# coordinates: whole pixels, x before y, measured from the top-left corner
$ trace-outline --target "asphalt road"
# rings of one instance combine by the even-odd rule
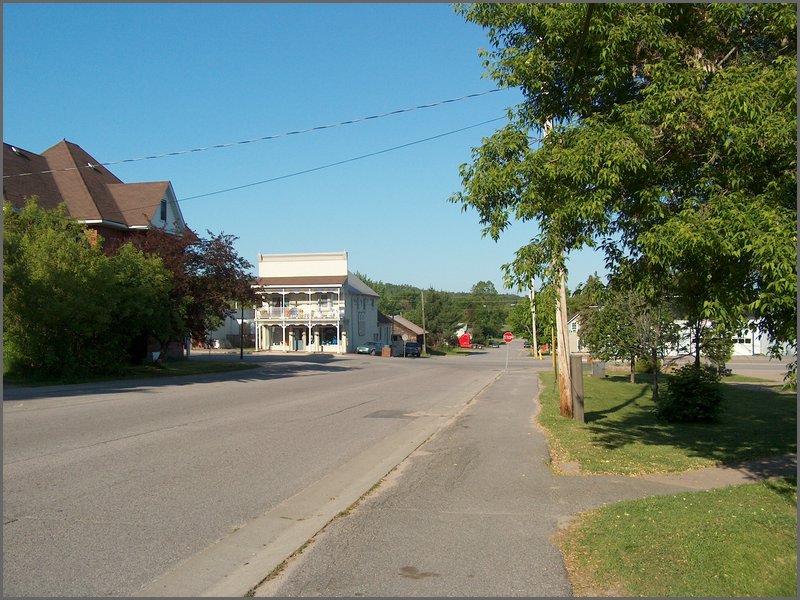
[[[411,359],[356,356],[246,357],[263,368],[221,376],[205,376],[201,381],[167,380],[154,383],[124,382],[26,390],[4,388],[3,418],[4,510],[3,595],[30,596],[240,595],[437,431],[447,424],[504,370],[507,358],[512,366],[532,364],[517,341],[509,349],[487,349],[471,356]]]

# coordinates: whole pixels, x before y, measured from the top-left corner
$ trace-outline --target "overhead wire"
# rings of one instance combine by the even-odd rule
[[[436,107],[503,91],[510,88],[497,88],[490,90],[469,94],[463,96],[391,111],[387,112],[309,128],[275,134],[244,140],[152,155],[99,163],[102,166],[111,166],[120,164],[144,161],[201,152],[216,149],[220,149],[271,140],[354,124],[418,110]],[[98,165],[87,164],[83,166],[8,175],[4,175],[2,179],[65,171],[75,170],[83,168],[94,168]]]
[[[233,187],[188,197],[177,200],[181,202],[211,196],[256,186],[313,172],[356,161],[386,153],[419,144],[451,135],[497,121],[507,118],[503,116],[432,136],[411,142],[354,157],[315,167],[306,169],[292,173]]]
[[[430,141],[448,136],[507,118],[502,116],[432,136],[354,157],[299,171],[259,181],[210,192],[187,197],[175,200],[179,203],[195,199],[221,194],[290,178],[317,171],[383,154]],[[150,208],[151,204],[130,207],[126,210],[132,210]]]

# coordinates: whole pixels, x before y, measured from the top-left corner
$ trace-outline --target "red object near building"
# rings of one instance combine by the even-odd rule
[[[471,339],[471,335],[468,331],[459,337],[459,346],[462,348],[469,348],[472,346]]]

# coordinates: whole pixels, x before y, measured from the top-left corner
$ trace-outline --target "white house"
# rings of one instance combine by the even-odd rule
[[[745,356],[768,355],[770,351],[771,340],[768,335],[758,331],[755,323],[750,323],[750,325],[732,337],[733,347],[732,356]],[[691,352],[692,344],[691,345],[692,332],[688,326],[688,322],[684,320],[676,320],[675,323],[680,326],[680,338],[678,346],[668,350],[667,355],[673,357],[684,355]],[[576,313],[568,322],[568,333],[571,353],[582,352],[586,351],[581,342],[580,335],[581,318],[580,313]],[[794,353],[791,349],[787,347],[783,349],[784,354]],[[712,324],[707,320],[703,325],[707,327]]]
[[[253,286],[259,299],[255,314],[255,350],[297,351],[345,353],[355,351],[357,346],[368,341],[380,342],[387,335],[379,325],[377,304],[378,294],[348,270],[348,252],[258,255],[258,278]]]

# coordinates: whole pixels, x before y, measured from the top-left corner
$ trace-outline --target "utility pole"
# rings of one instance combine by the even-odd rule
[[[240,360],[243,360],[243,342],[244,320],[244,303],[243,300],[240,304],[241,313],[240,332]]]
[[[573,414],[572,407],[572,384],[569,354],[566,296],[566,277],[564,268],[562,264],[557,264],[555,281],[556,301],[555,317],[557,341],[557,353],[555,361],[557,365],[560,396],[560,412],[561,416],[572,418]],[[552,121],[548,119],[544,122],[543,139],[547,137],[552,129]]]
[[[569,355],[570,351],[569,344],[567,322],[566,289],[566,276],[563,266],[559,266],[556,275],[556,327],[558,351],[557,357],[560,399],[560,412],[561,416],[573,418],[572,406],[572,375]]]
[[[423,339],[423,346],[422,353],[427,355],[426,340],[425,314],[424,303],[424,290],[421,290],[421,297],[422,317]]]
[[[530,293],[530,300],[532,319],[532,344],[534,355],[537,359],[541,359],[538,348],[536,320],[535,295],[535,282],[532,278]]]

